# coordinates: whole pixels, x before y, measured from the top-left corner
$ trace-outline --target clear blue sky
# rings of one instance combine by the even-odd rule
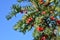
[[[5,17],[10,11],[11,9],[9,8],[13,5],[12,4],[18,3],[16,1],[18,0],[0,0],[0,40],[32,40],[33,39],[32,34],[32,30],[28,32],[24,35],[21,33],[14,30],[13,29],[13,25],[16,24],[17,21],[22,18],[23,14],[18,14],[17,17],[13,17],[11,20],[7,21]],[[26,4],[22,4],[22,6],[24,5]]]

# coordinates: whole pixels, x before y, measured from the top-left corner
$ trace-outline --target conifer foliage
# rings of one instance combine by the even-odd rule
[[[24,15],[22,19],[17,22],[14,26],[14,29],[19,31],[20,32],[24,33],[24,34],[28,31],[30,31],[33,27],[34,29],[34,30],[32,34],[33,34],[34,39],[32,40],[59,40],[59,30],[60,26],[59,28],[60,24],[60,19],[57,18],[57,16],[60,16],[60,2],[59,4],[60,0],[30,0],[27,2],[31,2],[32,4],[32,6],[21,7],[21,5],[17,4],[12,5],[12,10],[9,15],[6,16],[7,20],[10,20],[14,15],[15,17],[18,13],[22,13],[20,14],[24,13]],[[25,0],[17,0],[19,4],[20,3]]]

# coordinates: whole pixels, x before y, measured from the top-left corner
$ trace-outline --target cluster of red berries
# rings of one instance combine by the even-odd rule
[[[39,26],[38,28],[37,26],[37,31],[41,32],[42,30],[43,32],[44,28]]]
[[[26,22],[28,24],[34,19],[31,17],[27,19]]]
[[[60,20],[56,20],[57,25],[60,25]],[[51,20],[55,20],[55,17],[53,16],[50,17]]]
[[[50,18],[51,20],[56,20],[57,26],[58,25],[60,25],[60,20],[57,20],[56,19],[54,16],[50,16]],[[46,11],[42,11],[41,15],[42,13],[42,15],[46,14]],[[50,11],[50,13],[55,13],[52,11]]]

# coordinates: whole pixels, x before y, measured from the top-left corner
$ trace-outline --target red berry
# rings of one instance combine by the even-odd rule
[[[28,18],[26,21],[27,25],[28,24],[33,20],[32,18]]]
[[[57,20],[57,24],[60,25],[60,20]]]
[[[43,4],[45,2],[40,2],[40,4]]]
[[[40,0],[41,3],[43,0]]]
[[[54,16],[50,16],[50,18],[51,20],[55,20]]]
[[[42,4],[44,3],[43,0],[39,0],[39,3]]]
[[[42,14],[46,14],[45,10],[44,12],[43,10]]]
[[[40,39],[42,40],[46,40],[46,37],[44,36]]]
[[[28,20],[29,22],[33,20],[34,19],[30,18]]]
[[[38,32],[39,31],[43,31],[45,29],[42,27],[37,27]]]

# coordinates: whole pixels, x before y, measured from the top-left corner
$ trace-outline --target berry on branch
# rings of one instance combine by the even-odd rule
[[[26,22],[28,24],[34,19],[30,17],[30,18],[27,19]]]
[[[39,3],[42,4],[44,3],[44,0],[39,0]]]
[[[60,25],[60,20],[55,21],[57,22],[57,25]]]
[[[40,39],[42,40],[46,40],[46,37],[44,36]]]
[[[42,14],[46,14],[46,11],[42,11],[41,15]]]
[[[42,27],[37,27],[37,31],[43,31],[45,29]]]
[[[50,16],[51,21],[52,20],[55,20],[55,17],[54,16]]]

